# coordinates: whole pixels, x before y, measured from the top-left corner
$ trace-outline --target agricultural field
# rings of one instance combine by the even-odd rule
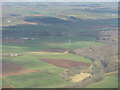
[[[60,44],[56,45],[56,49],[53,44],[52,47],[48,47],[50,43],[54,44],[53,43],[49,41],[47,37],[43,42],[39,39],[35,41],[28,41],[23,43],[19,42],[14,42],[9,41],[4,43],[3,48],[3,55],[4,53],[3,60],[3,76],[9,80],[13,82],[13,86],[15,87],[50,87],[59,87],[63,85],[71,84],[71,82],[68,82],[61,78],[61,73],[68,69],[68,68],[75,67],[81,65],[89,66],[92,62],[91,60],[84,57],[75,55],[73,54],[67,53],[68,50],[73,49],[75,48],[70,48],[67,44],[66,47],[67,48],[61,49],[65,46],[59,46]],[[10,53],[15,53],[20,54],[20,56],[14,57],[9,56]],[[89,40],[88,42],[88,46],[94,45],[96,44],[101,45],[101,43],[93,42],[89,44]],[[36,83],[36,80],[41,80],[37,82],[37,84],[36,86],[35,84],[31,86],[34,80]],[[8,83],[3,83],[3,87],[6,87]],[[56,40],[57,42],[61,41],[63,42],[62,39],[60,39],[58,40],[60,41]],[[81,47],[85,47],[83,46],[85,45],[80,42],[81,43]],[[31,80],[29,81],[24,79],[30,79],[31,76]],[[48,40],[48,42],[46,43],[45,44],[46,40]],[[46,60],[52,60],[47,62]],[[20,82],[22,82],[20,86],[19,86]],[[58,65],[54,63],[59,63]],[[24,83],[29,83],[25,85]],[[58,82],[59,83],[54,83],[54,82]],[[43,43],[43,45],[40,44]],[[50,82],[47,81],[50,80]],[[56,85],[60,84],[59,85],[59,86]],[[42,85],[40,86],[39,86],[37,85]],[[19,83],[18,81],[19,79]],[[87,41],[86,42],[87,44]],[[37,43],[39,44],[36,44]],[[72,47],[72,44],[71,45]],[[73,45],[74,47],[74,44]],[[59,51],[56,51],[57,50]],[[10,67],[12,68],[9,68]],[[27,77],[29,78],[26,78]],[[20,79],[21,78],[23,79]]]
[[[74,84],[76,88],[83,88],[87,87],[92,88],[102,84],[106,85],[100,88],[110,87],[109,86],[107,81],[115,84],[110,88],[117,88],[117,83],[115,82],[118,78],[111,74],[103,75],[106,73],[112,72],[117,70],[116,59],[117,55],[116,54],[116,47],[113,43],[117,45],[117,37],[118,39],[117,32],[117,12],[116,3],[106,3],[107,5],[103,3],[28,3],[3,3],[3,15],[2,37],[0,40],[2,40],[2,71],[3,69],[2,76],[2,87],[5,88],[60,88],[69,87],[74,88]],[[100,53],[108,53],[105,56]],[[112,53],[111,51],[113,46],[114,50]],[[113,65],[112,70],[109,66]],[[97,54],[101,54],[100,58]],[[84,83],[87,82],[87,84]]]
[[[114,88],[118,87],[118,78],[117,80],[118,76],[118,72],[117,74],[105,75],[105,76],[102,81],[101,81],[97,83],[95,83],[89,86],[88,88],[104,88],[109,87],[110,88]]]

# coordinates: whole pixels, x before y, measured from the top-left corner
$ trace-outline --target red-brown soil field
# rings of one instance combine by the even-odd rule
[[[50,59],[46,58],[42,59],[44,58],[39,59],[45,62],[49,63],[58,67],[64,68],[68,68],[80,66],[90,66],[92,64],[82,62],[69,60],[63,59]]]
[[[7,62],[2,62],[2,75],[4,76],[8,76],[21,74],[30,73],[37,72],[34,70],[24,68],[21,66]]]

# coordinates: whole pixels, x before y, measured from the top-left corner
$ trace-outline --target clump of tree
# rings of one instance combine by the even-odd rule
[[[69,75],[68,74],[65,70],[62,74],[61,72],[61,76],[64,80],[68,81],[71,81],[71,76]]]
[[[106,74],[108,72],[113,72],[117,70],[118,70],[118,63],[112,60],[110,60],[105,69]]]
[[[77,67],[73,67],[68,69],[61,74],[61,76],[64,80],[69,81],[71,81],[71,77],[75,75],[76,74],[80,74],[80,72],[84,70],[85,71],[89,68],[84,66],[83,66],[79,66]]]
[[[102,73],[98,73],[100,74],[94,75],[93,76],[86,79],[82,81],[75,83],[74,84],[65,86],[64,88],[84,88],[91,84],[92,83],[94,83],[98,82],[103,79],[103,77]]]
[[[87,71],[93,75],[96,75],[100,73],[104,73],[104,68],[105,68],[103,64],[99,61],[94,61],[96,62],[92,63],[92,67],[91,70],[89,70]]]

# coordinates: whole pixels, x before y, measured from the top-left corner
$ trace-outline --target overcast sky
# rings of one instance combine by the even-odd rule
[[[2,2],[119,2],[120,0],[2,0]]]

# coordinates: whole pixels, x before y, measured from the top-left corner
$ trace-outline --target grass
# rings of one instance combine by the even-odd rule
[[[59,74],[52,73],[42,72],[43,73],[39,72],[38,73],[28,74],[21,75],[11,76],[7,78],[13,83],[16,88],[19,88],[17,87],[22,88],[20,87],[25,88],[27,87],[32,88],[45,88],[56,87],[60,87],[58,86],[69,84],[69,82],[67,82],[61,78],[60,78]]]
[[[76,42],[71,42],[69,46],[69,43],[53,43],[49,44],[49,46],[53,46],[57,48],[60,47],[62,48],[73,49],[85,47],[88,47],[97,45],[101,45],[103,44],[96,42],[84,41],[78,42],[80,41]]]
[[[80,36],[76,37],[43,37],[35,38],[35,40],[30,40],[23,42],[25,43],[17,42],[18,43],[14,42],[4,42],[3,45],[3,53],[7,53],[11,52],[13,53],[18,52],[16,53],[23,52],[34,51],[38,51],[50,48],[62,48],[73,49],[77,48],[88,47],[96,45],[102,45],[102,43],[96,42],[96,38],[94,37],[87,36],[89,37],[87,37],[83,36]],[[71,39],[71,43],[69,46],[69,39]]]
[[[6,80],[2,78],[2,87],[10,87],[9,82],[8,84]]]
[[[91,60],[83,57],[84,56],[79,56],[71,54],[59,54],[57,55],[46,55],[48,56],[44,55],[39,55],[40,58],[46,58],[59,59],[66,59],[75,61],[79,61],[89,63],[93,62]]]
[[[104,77],[102,81],[95,83],[89,86],[88,88],[118,88],[118,75],[116,74],[111,74],[113,75],[108,75]]]

